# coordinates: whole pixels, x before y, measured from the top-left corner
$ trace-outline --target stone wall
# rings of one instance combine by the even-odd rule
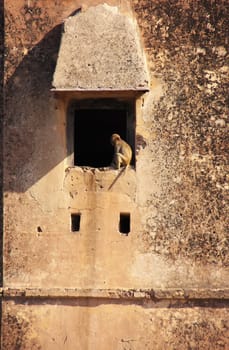
[[[103,2],[98,0],[80,2],[71,0],[50,2],[46,1],[5,0],[5,113],[4,136],[4,228],[2,306],[2,346],[3,350],[20,349],[121,349],[181,349],[227,349],[229,345],[228,336],[228,289],[227,190],[227,137],[228,100],[226,88],[228,80],[228,29],[227,22],[229,6],[227,1],[161,1],[157,0],[107,1],[108,5],[113,6],[139,25],[139,39],[146,54],[150,80],[150,91],[142,95],[130,96],[129,92],[79,93],[73,92],[55,93],[51,91],[64,20]],[[117,179],[117,170],[107,168],[69,167],[66,130],[68,109],[72,100],[76,103],[86,98],[112,98],[120,100],[136,100],[136,164]],[[118,227],[119,215],[128,211],[131,216],[131,231],[128,236],[120,234]],[[71,213],[81,213],[80,232],[71,232],[70,223]]]
[[[157,78],[163,86],[163,95],[156,101],[148,98],[148,105],[143,118],[152,132],[149,138],[149,154],[155,164],[159,164],[161,181],[166,190],[161,195],[153,197],[151,202],[155,210],[146,220],[151,229],[146,231],[145,236],[147,251],[150,245],[152,250],[173,259],[179,256],[194,262],[222,266],[228,266],[228,243],[225,238],[225,234],[227,227],[226,213],[227,209],[226,194],[228,190],[228,183],[226,166],[227,150],[227,134],[228,100],[227,96],[228,68],[227,62],[228,56],[228,27],[225,20],[225,14],[228,13],[229,6],[227,1],[214,2],[210,1],[133,1],[139,24],[141,28],[152,76]],[[149,223],[154,220],[154,229]]]

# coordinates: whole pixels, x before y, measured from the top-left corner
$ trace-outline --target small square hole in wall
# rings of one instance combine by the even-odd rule
[[[130,214],[128,213],[120,213],[119,230],[120,233],[127,235],[130,233]]]
[[[77,213],[78,214],[71,214],[71,232],[79,232],[80,230],[80,226],[81,214]]]

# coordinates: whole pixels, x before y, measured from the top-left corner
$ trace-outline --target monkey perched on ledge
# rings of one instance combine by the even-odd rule
[[[111,139],[111,143],[114,147],[114,154],[113,158],[112,163],[111,165],[115,167],[116,169],[120,169],[120,166],[126,166],[126,168],[128,167],[131,161],[132,156],[132,152],[131,148],[128,143],[121,139],[121,137],[117,134],[112,134]]]

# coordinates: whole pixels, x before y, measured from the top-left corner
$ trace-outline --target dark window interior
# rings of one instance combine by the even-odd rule
[[[72,232],[76,232],[80,231],[80,223],[81,215],[79,214],[71,214],[71,230]]]
[[[127,234],[130,232],[130,214],[128,213],[120,213],[119,230],[120,233]]]
[[[97,167],[105,167],[111,164],[113,153],[113,148],[110,142],[110,138],[113,133],[118,133],[122,138],[126,139],[127,129],[127,111],[124,109],[80,109],[75,111],[74,136],[74,165]]]

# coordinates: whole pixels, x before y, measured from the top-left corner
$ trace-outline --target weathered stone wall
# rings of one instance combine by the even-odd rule
[[[55,307],[57,300],[39,302],[33,301],[25,305],[9,301],[4,304],[4,321],[11,329],[9,337],[3,340],[3,349],[34,349],[39,350],[74,349],[94,349],[105,350],[109,349],[120,350],[137,350],[192,349],[204,350],[209,349],[227,349],[228,339],[227,310],[219,303],[215,303],[210,307],[194,303],[181,305],[168,302],[159,303],[147,302],[143,304],[122,301],[100,300],[81,299],[77,302],[70,300],[66,302],[58,301],[58,307]]]
[[[79,10],[81,1],[7,0],[5,4],[5,94],[4,163],[4,273],[2,295],[2,346],[3,350],[20,349],[132,349],[228,349],[228,275],[227,204],[227,137],[228,98],[226,88],[228,80],[228,30],[227,23],[229,6],[227,1],[164,1],[134,0],[130,2],[117,0],[106,1],[108,5],[117,6],[121,12],[136,19],[140,28],[142,44],[147,56],[151,81],[150,92],[136,100],[136,169],[131,169],[109,189],[117,174],[115,170],[68,168],[66,144],[67,109],[71,100],[84,98],[73,93],[57,95],[50,92],[61,38],[62,21]],[[126,209],[131,213],[131,232],[128,237],[117,233],[118,214]],[[81,233],[70,233],[70,214],[76,210],[82,213]],[[104,2],[98,0],[84,1],[83,10]]]
[[[163,95],[157,100],[147,99],[148,103],[144,117],[145,124],[149,126],[151,132],[149,136],[149,156],[157,166],[162,185],[166,190],[152,198],[151,203],[154,209],[146,220],[147,224],[145,234],[146,248],[173,259],[183,257],[191,262],[197,262],[228,266],[228,242],[225,235],[227,228],[227,209],[226,194],[228,190],[227,166],[228,134],[228,65],[228,28],[225,17],[229,9],[228,1],[148,1],[142,0],[133,2],[144,40],[152,75],[163,84]]]

